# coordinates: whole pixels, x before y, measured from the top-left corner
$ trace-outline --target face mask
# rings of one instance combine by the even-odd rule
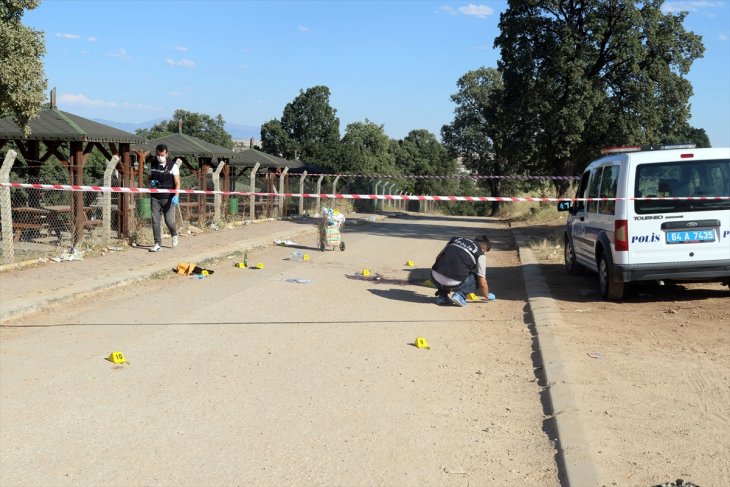
[[[156,156],[158,162],[161,163],[165,163],[166,161],[166,157],[164,156],[158,156],[160,155]]]

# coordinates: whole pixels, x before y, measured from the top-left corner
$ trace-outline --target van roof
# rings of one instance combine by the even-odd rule
[[[632,163],[655,163],[679,161],[711,160],[714,159],[730,159],[730,148],[727,147],[723,148],[698,148],[658,150],[629,152],[608,155],[596,160],[589,165],[597,164],[601,164],[608,161],[626,161]]]

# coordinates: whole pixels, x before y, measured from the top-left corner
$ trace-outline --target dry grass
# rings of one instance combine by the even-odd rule
[[[539,260],[553,262],[563,262],[563,253],[562,230],[546,238],[539,238],[531,239],[529,244],[531,249]]]

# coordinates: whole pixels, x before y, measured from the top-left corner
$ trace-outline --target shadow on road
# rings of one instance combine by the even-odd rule
[[[422,295],[410,290],[407,290],[391,288],[392,289],[368,289],[369,292],[377,296],[388,299],[413,303],[419,303],[435,305],[435,298],[430,296]]]
[[[550,292],[549,297],[562,301],[583,303],[600,301],[604,301],[600,294],[597,274],[590,271],[577,275],[568,275],[563,264],[555,263],[541,263],[529,265],[538,265],[549,286]],[[682,302],[697,301],[714,298],[730,297],[728,290],[691,287],[680,283],[674,284],[660,285],[654,281],[647,281],[627,284],[622,303]]]

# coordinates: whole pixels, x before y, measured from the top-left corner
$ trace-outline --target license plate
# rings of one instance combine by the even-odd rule
[[[689,231],[671,231],[666,233],[666,239],[668,244],[690,243],[715,242],[715,234],[714,230],[691,230]]]

